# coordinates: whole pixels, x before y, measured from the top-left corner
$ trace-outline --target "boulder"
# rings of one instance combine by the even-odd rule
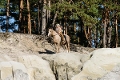
[[[42,58],[35,55],[23,55],[25,56],[20,56],[18,57],[18,61],[22,63],[26,66],[27,70],[28,70],[29,80],[55,80],[55,77],[52,71],[48,62],[42,59]]]
[[[69,53],[62,53],[64,52],[56,54],[50,55],[42,56],[42,58],[48,61],[49,61],[51,68],[56,78],[56,80],[71,80],[71,76],[72,77],[79,73],[80,72],[84,62],[88,60],[90,57],[90,55],[82,54],[75,52],[77,53],[73,52]]]
[[[25,68],[24,64],[20,63],[21,62],[10,61],[10,65],[11,63],[13,70],[13,75],[14,73],[13,77],[14,75],[14,80],[28,80],[29,78],[28,77],[28,73],[26,67]]]
[[[0,54],[0,62],[5,61],[11,61],[12,60],[8,55],[4,55]]]
[[[0,62],[0,68],[1,74],[0,75],[2,80],[28,80],[27,70],[26,69],[24,65],[18,62],[12,61],[4,61]],[[25,74],[26,74],[26,75],[25,76]]]
[[[0,62],[0,70],[1,74],[0,75],[2,80],[13,80],[12,65],[9,63],[11,62]]]
[[[106,74],[101,78],[98,80],[120,80],[120,64],[119,64],[115,66],[112,71],[111,71]]]
[[[115,48],[117,49],[113,48],[101,48],[103,49],[94,50],[94,51],[89,54],[91,54],[91,58],[87,61],[84,63],[82,70],[80,73],[73,77],[72,76],[72,80],[90,80],[88,79],[92,80],[96,80],[101,77],[103,76],[112,70],[116,65],[120,63],[120,55],[119,51],[120,53],[120,48]]]

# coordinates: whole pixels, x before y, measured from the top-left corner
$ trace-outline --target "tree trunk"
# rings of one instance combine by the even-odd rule
[[[86,45],[92,47],[91,42],[91,30],[88,26],[86,30],[84,27],[84,33],[86,38],[88,42],[88,45]]]
[[[23,28],[25,29],[23,29],[23,33],[26,33],[26,27],[25,24]],[[27,17],[23,16],[23,21],[22,22],[25,22],[27,20],[25,18]],[[23,24],[24,23],[22,23],[22,24]]]
[[[64,25],[63,29],[64,27],[63,32],[65,34],[67,34],[67,30],[66,21],[64,19]],[[76,27],[76,25],[73,26]],[[76,34],[76,31],[75,32]]]
[[[22,21],[22,16],[23,18],[22,14],[24,5],[23,2],[23,0],[20,0],[19,5],[19,27],[18,31],[20,32],[21,31]]]
[[[53,19],[52,25],[54,28],[55,22],[57,17],[58,11],[56,11]]]
[[[51,13],[49,9],[48,11],[48,22],[50,22],[50,14],[51,16],[50,12]],[[49,8],[51,8],[51,1],[49,0],[48,3]]]
[[[40,2],[42,1],[39,1],[38,4],[38,34],[41,34],[40,27]]]
[[[29,0],[27,0],[27,4],[28,16],[27,14],[28,18],[28,33],[31,34],[31,22],[30,9],[30,5]]]
[[[106,48],[106,26],[107,28],[106,18],[104,21],[104,29],[103,42],[103,47]]]
[[[36,21],[35,18],[33,22],[34,24],[34,31],[36,34],[36,29],[37,31],[36,26]]]
[[[111,46],[111,38],[112,32],[111,34],[112,28],[110,27],[109,26],[107,32],[108,30],[108,40],[107,47],[110,48]]]
[[[117,24],[118,26],[117,21],[117,16],[115,16],[115,26],[116,38],[116,47],[118,47],[118,27]]]
[[[112,31],[111,33],[112,29],[112,26],[111,28],[110,22],[111,22],[109,18],[109,24],[108,22],[109,25],[107,27],[107,35],[106,33],[107,37],[107,47],[110,48],[111,46],[111,39]]]
[[[103,40],[103,47],[106,48],[107,46],[107,38],[108,40],[106,33],[107,35],[107,26],[108,28],[107,24],[108,26],[109,16],[109,9],[107,8],[106,7],[103,13],[103,21],[104,27]]]
[[[47,10],[47,21],[48,25],[50,21],[50,10],[49,10]],[[51,5],[51,1],[49,0],[48,1],[48,5],[49,9],[50,9]]]
[[[46,0],[43,0],[43,4],[42,11],[42,35],[46,35],[46,9],[45,8],[46,4]]]
[[[6,32],[8,32],[9,24],[9,8],[10,0],[7,0],[7,10],[6,15],[7,13],[6,25]]]

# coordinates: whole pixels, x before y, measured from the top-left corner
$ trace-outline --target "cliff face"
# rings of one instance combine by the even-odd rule
[[[89,59],[89,55],[85,54],[81,54],[77,52],[71,51],[71,53],[66,53],[66,52],[62,47],[61,49],[61,53],[54,53],[54,46],[45,41],[43,36],[37,35],[18,34],[16,33],[1,33],[0,36],[0,73],[1,71],[0,78],[2,80],[71,80],[72,77],[80,72],[82,67],[83,63]],[[73,44],[74,50],[78,50],[77,49]],[[88,53],[87,50],[86,52]],[[83,49],[82,51],[84,51]],[[83,58],[84,57],[86,58]]]
[[[111,49],[111,48],[106,49],[104,48],[95,50],[90,48],[79,47],[75,45],[71,45],[71,50],[73,50],[69,53],[66,53],[66,49],[65,51],[62,47],[60,51],[60,53],[54,53],[54,46],[50,44],[45,41],[43,36],[37,35],[18,34],[16,33],[0,33],[0,80],[112,80],[113,78],[116,80],[120,77],[119,75],[120,69],[119,65],[120,61],[120,56],[119,51],[120,53],[120,49],[118,48]]]

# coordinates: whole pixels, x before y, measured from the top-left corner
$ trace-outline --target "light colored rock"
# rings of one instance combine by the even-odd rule
[[[119,64],[115,66],[112,71],[111,71],[106,74],[101,78],[98,80],[120,80],[120,64]]]
[[[81,68],[83,64],[83,62],[87,61],[87,60],[91,57],[85,54],[80,54],[76,52],[77,53],[73,52],[75,53],[70,52],[72,53],[61,53],[50,55],[43,56],[43,59],[47,60],[47,62],[48,60],[51,66],[51,68],[55,75],[57,80],[71,80],[71,77],[75,76],[77,74],[81,71]]]
[[[25,72],[20,69],[18,69],[14,71],[14,80],[29,80],[28,75],[27,73],[23,73]]]
[[[0,35],[0,54],[1,54],[0,58],[0,62],[3,62],[0,66],[0,77],[2,74],[2,80],[23,80],[71,80],[71,76],[72,77],[81,72],[81,69],[83,65],[90,57],[88,48],[86,49],[85,47],[81,47],[76,48],[76,45],[72,47],[76,49],[75,50],[75,51],[79,51],[80,53],[76,53],[71,51],[70,53],[65,53],[65,51],[60,51],[64,53],[55,54],[51,54],[54,52],[54,47],[52,46],[48,43],[44,42],[44,40],[42,36],[38,35],[20,34],[12,33],[3,33],[1,34]],[[84,76],[80,79],[84,80],[89,77],[85,76]],[[42,53],[44,53],[42,58],[39,57],[37,57],[42,55]],[[17,62],[13,62],[10,60],[19,61]],[[2,54],[6,54],[7,56],[2,55]],[[83,54],[79,54],[82,52]],[[6,61],[8,62],[5,63],[5,60]],[[72,48],[70,49],[74,50]],[[37,55],[39,56],[34,56]],[[43,46],[42,44],[43,42]],[[79,48],[79,50],[77,49]],[[9,57],[10,55],[10,59]],[[33,54],[35,55],[32,55]],[[22,56],[23,55],[25,56]],[[17,58],[18,57],[20,58]],[[1,66],[2,65],[4,66]],[[9,71],[11,72],[8,72]]]
[[[14,75],[14,80],[28,80],[28,76],[27,72],[28,74],[26,67],[21,63],[13,61],[9,61],[12,66],[13,70],[13,75],[14,73],[13,77]]]
[[[26,70],[25,66],[21,63],[13,61],[3,61],[5,62],[0,62],[0,70],[1,74],[0,75],[2,80],[28,80],[27,70]]]
[[[25,66],[21,63],[13,61],[9,61],[13,68],[13,71],[17,70],[21,70],[25,73],[27,73],[27,70]]]
[[[106,74],[106,73],[111,71],[113,68],[114,67],[118,64],[120,63],[120,52],[119,54],[120,48],[116,49],[106,48],[102,48],[104,49],[99,49],[92,52],[91,53],[92,56],[91,59],[86,62],[85,63],[81,72],[75,76],[71,78],[73,79],[71,80],[84,80],[81,78],[85,77],[85,80],[89,79],[87,78],[94,80],[95,80],[100,77],[101,77]]]
[[[4,55],[0,54],[0,62],[5,61],[11,61],[12,60],[8,55]]]
[[[2,80],[13,80],[12,65],[8,62],[0,62],[0,68],[1,74],[0,75]]]
[[[24,64],[28,70],[29,74],[28,72],[29,78],[29,80],[55,80],[55,76],[54,76],[52,71],[48,62],[42,59],[42,58],[35,55],[28,55],[24,56],[20,56],[18,59],[18,61]]]
[[[29,69],[28,67],[29,79],[32,80],[37,80],[36,77],[36,73],[37,69],[38,71],[40,70],[34,67],[30,67]],[[40,75],[41,75],[41,74],[40,73]]]

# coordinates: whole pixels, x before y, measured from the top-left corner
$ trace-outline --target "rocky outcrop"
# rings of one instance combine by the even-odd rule
[[[111,71],[106,74],[101,78],[98,80],[120,80],[120,64],[119,64],[115,66],[112,71]]]
[[[28,80],[28,77],[27,70],[23,64],[18,62],[12,61],[8,61],[6,62],[0,62],[0,70],[1,74],[0,77],[1,75],[1,80]]]
[[[0,80],[119,80],[120,78],[120,48],[107,48],[97,49],[99,50],[94,49],[77,46],[73,44],[71,44],[71,50],[73,50],[69,53],[64,53],[66,52],[62,49],[61,48],[61,53],[56,54],[55,52],[54,54],[54,49],[53,45],[51,45],[46,41],[42,39],[45,38],[39,35],[16,34],[8,33],[0,33]]]
[[[54,76],[52,71],[48,62],[42,59],[42,58],[35,55],[28,55],[24,56],[21,56],[17,59],[20,59],[18,61],[22,63],[26,66],[27,70],[28,70],[29,80],[55,80],[55,76]]]
[[[41,56],[33,55],[24,55],[18,56],[17,61],[9,61],[10,59],[8,58],[9,56],[6,57],[6,56],[1,60],[0,65],[0,69],[1,75],[0,73],[1,79],[2,80],[71,80],[71,78],[80,72],[81,72],[81,69],[83,65],[83,63],[89,59],[89,56],[85,54],[73,53],[60,53],[58,54],[46,55],[39,57]]]
[[[71,76],[72,77],[79,73],[80,72],[84,62],[88,60],[90,57],[89,56],[85,54],[81,54],[73,52],[74,53],[70,52],[72,53],[63,53],[55,54],[47,56],[41,57],[46,60],[50,63],[50,65],[52,70],[56,78],[56,80],[71,80]]]
[[[120,52],[119,54],[120,48],[113,49],[109,48],[102,48],[104,49],[99,49],[92,52],[91,53],[91,57],[88,61],[84,63],[82,71],[78,74],[76,76],[72,77],[72,80],[90,80],[88,79],[92,80],[96,80],[103,76],[112,70],[116,65],[120,63]]]
[[[27,55],[25,56],[19,56],[18,58],[18,62],[16,61],[8,61],[4,58],[0,63],[0,79],[3,80],[55,80],[55,77],[52,71],[48,62],[42,59],[42,58],[35,55]]]

